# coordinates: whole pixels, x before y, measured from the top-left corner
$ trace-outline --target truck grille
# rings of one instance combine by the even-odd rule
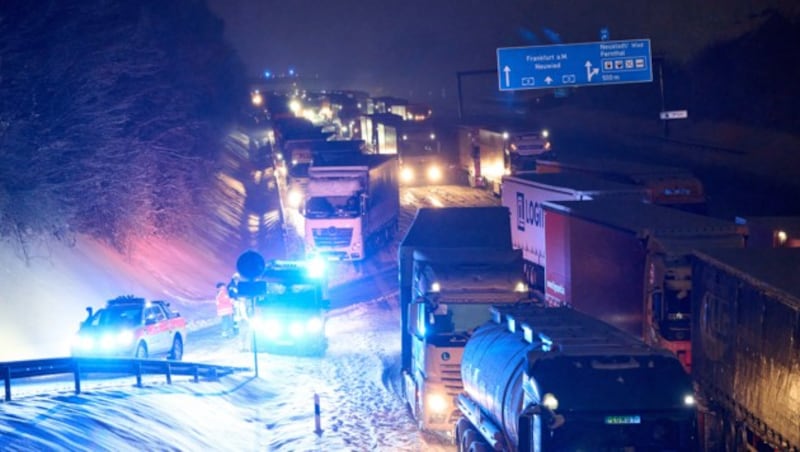
[[[457,396],[462,391],[463,387],[461,376],[460,364],[442,364],[441,367],[442,379],[448,394],[453,396]]]
[[[318,229],[312,229],[313,238],[314,242],[317,247],[346,247],[350,245],[352,240],[353,230],[352,228],[344,228],[328,227],[330,228]]]

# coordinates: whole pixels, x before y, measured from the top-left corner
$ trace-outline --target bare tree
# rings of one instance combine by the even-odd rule
[[[124,249],[132,237],[179,233],[202,204],[207,190],[212,186],[213,167],[228,120],[233,121],[238,101],[245,98],[242,67],[222,36],[221,22],[209,12],[203,1],[189,0],[156,1],[94,0],[77,2],[54,0],[41,1],[33,9],[25,0],[7,0],[0,14],[0,152],[0,236],[17,240],[43,235],[64,238],[64,231],[86,232]]]

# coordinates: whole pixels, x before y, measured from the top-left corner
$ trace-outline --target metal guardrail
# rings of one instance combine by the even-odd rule
[[[75,391],[76,395],[81,392],[81,379],[87,379],[86,375],[90,373],[119,374],[135,376],[137,386],[142,388],[142,377],[146,375],[165,375],[167,384],[172,384],[172,375],[191,376],[194,382],[198,382],[201,377],[212,381],[232,373],[252,370],[251,368],[166,360],[119,358],[49,358],[51,359],[32,360],[0,363],[0,378],[4,380],[5,396],[5,401],[11,401],[11,388],[14,380],[36,377],[67,374],[73,375]]]

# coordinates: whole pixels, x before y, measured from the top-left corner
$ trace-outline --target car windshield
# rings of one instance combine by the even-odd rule
[[[131,305],[120,305],[118,306],[111,306],[100,310],[91,317],[87,323],[88,325],[98,327],[103,326],[103,327],[134,326],[141,324],[143,307]]]

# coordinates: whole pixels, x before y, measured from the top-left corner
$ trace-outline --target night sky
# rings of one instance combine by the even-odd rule
[[[209,0],[210,7],[225,21],[226,36],[238,51],[253,77],[266,69],[283,73],[290,67],[305,75],[314,74],[343,88],[356,88],[374,93],[419,99],[440,97],[454,89],[457,71],[489,69],[496,65],[496,48],[503,47],[599,41],[600,28],[608,27],[612,39],[651,38],[653,53],[677,61],[685,61],[709,43],[736,36],[760,24],[759,13],[774,8],[793,18],[800,16],[800,3],[795,0],[724,0],[710,2],[693,0],[648,1],[630,0],[577,1],[435,0],[374,1],[344,0]]]

